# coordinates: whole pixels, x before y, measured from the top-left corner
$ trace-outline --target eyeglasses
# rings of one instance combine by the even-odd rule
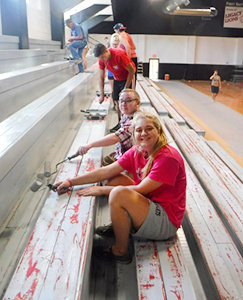
[[[122,104],[129,104],[136,100],[139,100],[136,98],[128,100],[120,100],[119,103]]]

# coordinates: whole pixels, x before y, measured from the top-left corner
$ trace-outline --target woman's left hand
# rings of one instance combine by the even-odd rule
[[[102,186],[90,186],[92,187],[83,188],[77,191],[78,196],[79,195],[86,196],[98,196],[104,194],[104,191]]]

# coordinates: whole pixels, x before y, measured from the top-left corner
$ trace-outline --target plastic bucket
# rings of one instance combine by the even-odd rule
[[[170,75],[169,74],[165,74],[164,76],[164,80],[168,80],[167,81],[170,79]]]

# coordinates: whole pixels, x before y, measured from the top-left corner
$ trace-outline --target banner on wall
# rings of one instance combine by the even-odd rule
[[[235,2],[226,2],[224,20],[224,27],[227,28],[243,28],[243,3]]]

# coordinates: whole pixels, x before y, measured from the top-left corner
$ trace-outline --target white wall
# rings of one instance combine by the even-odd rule
[[[160,63],[172,63],[195,64],[229,65],[239,65],[243,64],[243,38],[206,37],[196,36],[168,36],[146,35],[132,35],[137,50],[138,61],[149,62],[149,58],[152,58],[154,54],[155,56],[160,59]],[[94,35],[90,35],[102,43],[104,43],[104,37],[108,35]]]
[[[27,12],[28,32],[29,38],[35,39],[46,40],[51,40],[51,27],[50,6],[50,0],[26,0],[27,8]]]
[[[243,59],[243,38],[233,38],[189,36],[162,36],[146,35],[148,36],[133,35],[135,44],[138,45],[137,49],[137,53],[139,60],[146,62],[155,54],[157,58],[159,58],[161,63],[182,63],[195,64],[234,65],[241,64]],[[143,43],[145,42],[146,51],[144,51]]]

